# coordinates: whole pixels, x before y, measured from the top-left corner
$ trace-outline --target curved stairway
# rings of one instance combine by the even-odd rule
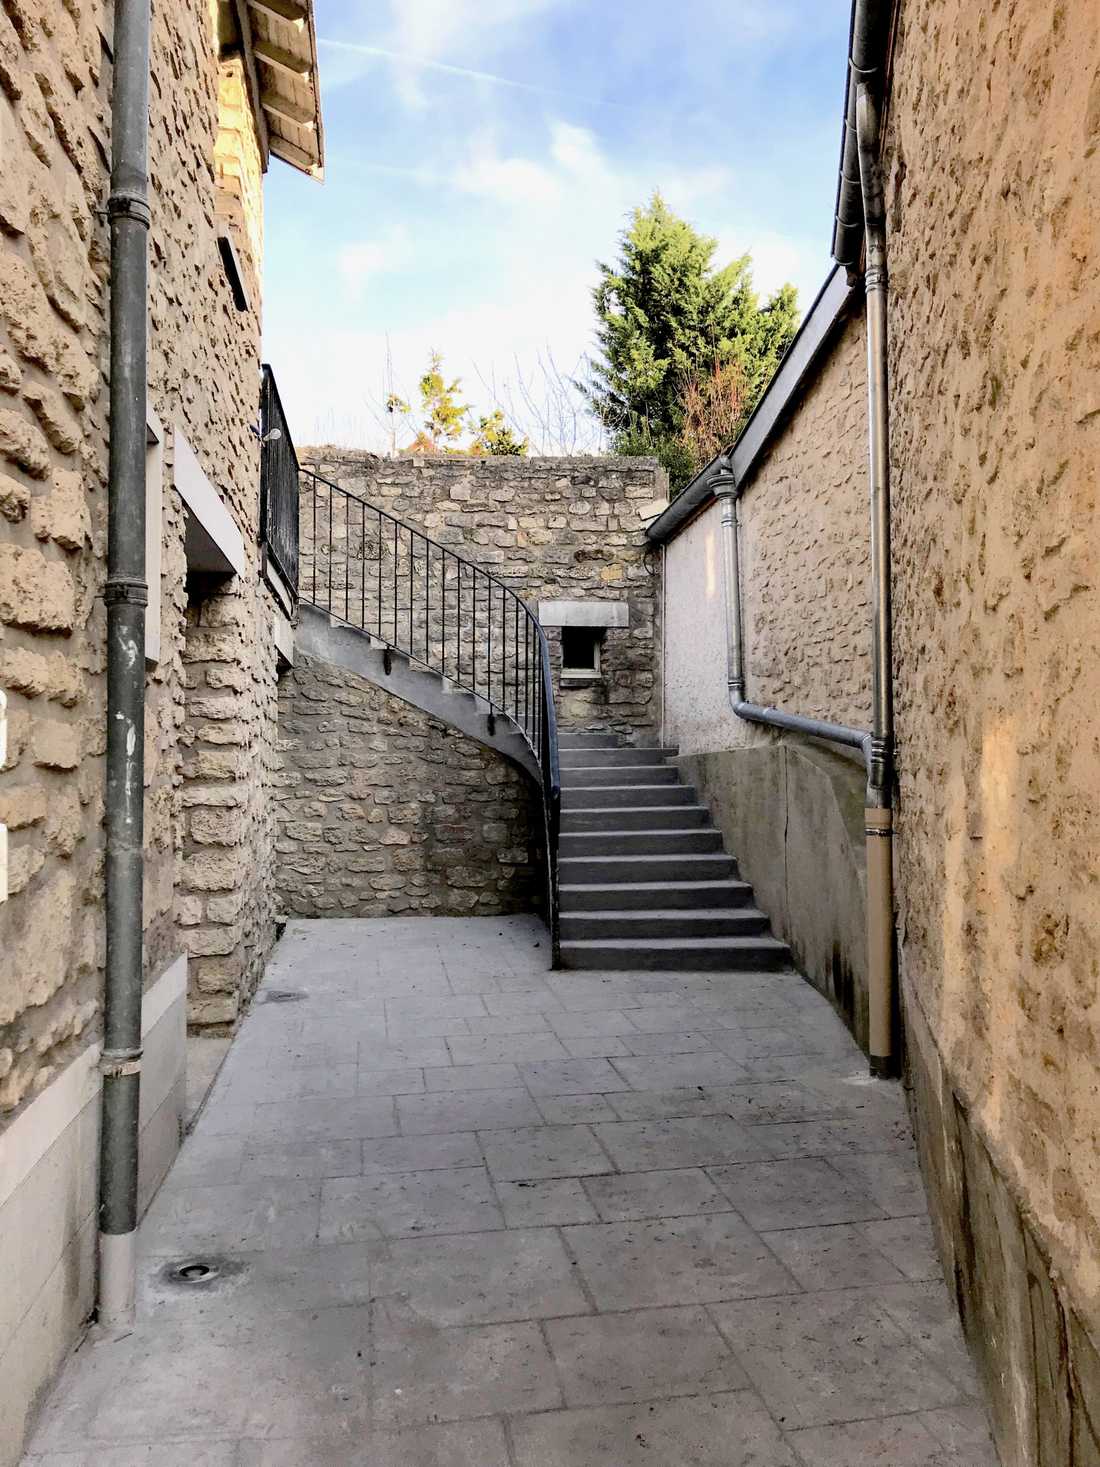
[[[633,747],[612,735],[593,733],[562,734],[560,738],[562,809],[558,864],[562,963],[565,968],[680,970],[774,970],[790,963],[789,949],[769,933],[767,917],[754,907],[752,886],[740,879],[736,861],[724,851],[722,837],[692,787],[682,783],[670,749]]]

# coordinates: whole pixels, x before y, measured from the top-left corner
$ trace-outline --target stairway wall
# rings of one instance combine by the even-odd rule
[[[507,760],[343,668],[302,658],[279,684],[280,771],[276,777],[276,885],[281,911],[293,917],[501,914],[538,909],[543,888],[539,846],[539,811],[530,780]]]
[[[600,677],[562,687],[560,628],[548,628],[560,728],[614,731],[629,736],[655,732],[660,722],[658,568],[642,534],[643,519],[667,498],[667,476],[652,458],[454,458],[446,456],[386,459],[361,451],[324,447],[299,449],[300,462],[497,575],[533,607],[546,600],[627,603],[629,625],[604,633]],[[376,556],[382,555],[383,601],[390,606],[390,548],[376,543],[375,527],[368,522],[366,536],[354,512],[346,523],[338,506],[330,529],[327,520],[318,530],[318,564],[330,563],[336,588],[350,581],[353,606],[363,574],[371,586]],[[314,552],[312,518],[308,510],[302,516],[302,579],[309,586]]]

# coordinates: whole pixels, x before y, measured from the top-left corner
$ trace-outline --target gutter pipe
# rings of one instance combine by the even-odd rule
[[[145,478],[147,375],[147,328],[148,147],[150,0],[116,0],[112,108],[112,167],[108,210],[111,246],[108,551],[105,597],[107,616],[106,949],[99,1210],[98,1320],[108,1330],[128,1330],[134,1315],[143,970],[143,842],[146,564],[145,559]]]
[[[865,229],[865,285],[867,320],[869,475],[871,508],[872,654],[872,696],[873,726],[868,771],[866,819],[868,902],[868,941],[871,1065],[874,1073],[889,1073],[892,1066],[895,995],[893,944],[893,771],[894,737],[891,584],[891,504],[889,462],[888,289],[885,204],[880,163],[880,134],[878,114],[870,87],[861,82],[857,98],[857,134]]]
[[[891,613],[887,318],[888,289],[884,195],[879,161],[879,123],[871,89],[862,82],[854,92],[863,231],[866,239],[865,278],[868,356],[868,417],[872,615],[872,727],[869,731],[793,714],[746,701],[737,517],[740,483],[728,456],[719,457],[708,473],[708,490],[720,501],[729,701],[733,712],[741,719],[861,749],[867,769],[865,816],[870,1070],[880,1079],[896,1074],[893,888],[893,778],[892,617]]]

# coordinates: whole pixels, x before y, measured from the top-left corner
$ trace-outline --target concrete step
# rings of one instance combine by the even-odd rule
[[[788,946],[768,936],[724,937],[685,939],[650,938],[639,941],[608,939],[597,941],[572,940],[561,944],[561,961],[564,968],[581,969],[670,971],[773,971],[788,966],[790,959]]]
[[[592,787],[563,785],[562,802],[563,811],[682,805],[687,806],[697,804],[695,786],[664,783],[650,784],[621,784]]]
[[[563,809],[562,834],[572,834],[585,831],[600,832],[611,830],[682,830],[695,827],[710,826],[710,812],[705,806],[676,804],[636,807],[596,807],[585,809],[571,808]]]
[[[721,852],[702,854],[666,855],[619,855],[562,857],[559,861],[559,879],[563,886],[583,883],[612,884],[728,879],[737,875],[736,861]]]
[[[561,751],[561,767],[573,769],[582,767],[595,768],[615,768],[638,765],[660,764],[676,754],[676,749],[657,747],[632,747],[600,748],[586,747],[577,749],[566,749]]]
[[[715,880],[704,880],[571,883],[563,879],[558,890],[561,913],[581,911],[620,911],[674,909],[704,911],[752,906],[753,892],[750,884],[735,878]]]
[[[625,742],[621,735],[604,732],[559,732],[559,748],[561,751],[587,748],[594,749],[611,749],[623,747]]]
[[[672,938],[687,940],[701,937],[754,935],[768,931],[768,920],[764,913],[751,906],[702,910],[673,908],[630,911],[601,910],[561,912],[561,933],[564,940],[578,940]]]
[[[594,832],[569,832],[561,834],[560,853],[562,857],[629,855],[683,855],[722,851],[722,837],[719,831],[709,828],[652,829],[634,830],[613,828]]]
[[[596,766],[571,767],[561,766],[562,788],[584,788],[621,786],[635,783],[641,785],[678,784],[679,775],[675,766],[664,764],[645,764],[609,768]]]

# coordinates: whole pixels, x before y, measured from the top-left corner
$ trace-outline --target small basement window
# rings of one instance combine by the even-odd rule
[[[577,626],[563,626],[561,630],[562,660],[562,677],[593,678],[600,676],[600,657],[603,628]]]

